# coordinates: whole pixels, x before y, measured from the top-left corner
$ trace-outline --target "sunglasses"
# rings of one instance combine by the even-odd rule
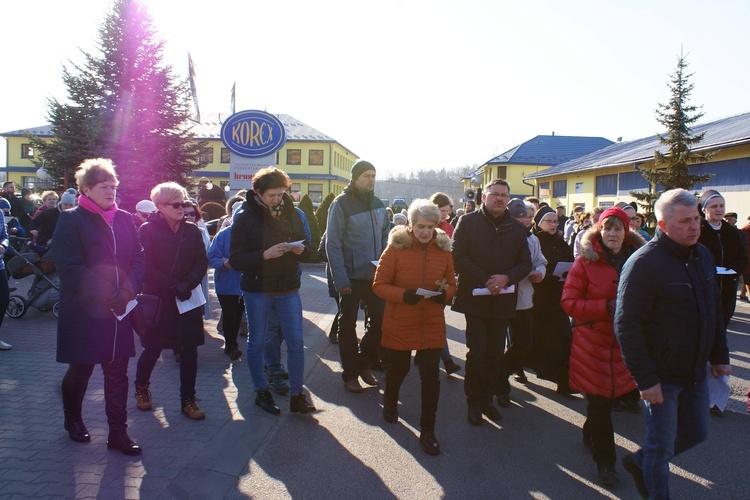
[[[195,217],[197,216],[196,212],[192,211],[194,212],[186,212],[184,213],[184,217]]]
[[[182,209],[188,208],[193,206],[189,203],[185,202],[177,202],[173,203],[168,203],[163,205],[165,206],[169,206],[175,209],[184,208]]]

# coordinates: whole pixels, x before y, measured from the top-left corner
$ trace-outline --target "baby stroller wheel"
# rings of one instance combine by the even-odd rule
[[[27,301],[21,296],[17,295],[12,295],[9,300],[9,304],[5,314],[11,318],[17,319],[24,316],[28,309]]]
[[[52,309],[53,313],[56,318],[59,317],[59,302],[55,302]]]

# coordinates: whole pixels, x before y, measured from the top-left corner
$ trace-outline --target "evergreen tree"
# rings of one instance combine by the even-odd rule
[[[321,235],[322,234],[316,217],[312,201],[309,195],[305,194],[300,201],[298,205],[298,208],[303,211],[307,219],[311,233],[311,241],[310,246],[311,250],[307,259],[307,262],[317,262],[317,250],[320,243]]]
[[[315,215],[322,235],[326,231],[327,225],[327,220],[329,209],[331,204],[335,198],[335,196],[333,193],[329,193],[326,197],[321,203],[315,212]]]
[[[691,165],[708,162],[715,153],[696,153],[691,150],[704,139],[704,133],[693,135],[690,128],[705,114],[699,111],[700,107],[688,104],[690,94],[694,86],[689,80],[693,74],[686,74],[687,63],[685,57],[681,54],[678,60],[677,67],[668,85],[671,95],[669,102],[665,104],[659,103],[656,112],[658,122],[666,128],[666,132],[657,136],[660,143],[668,148],[666,153],[654,151],[654,170],[642,170],[641,174],[651,184],[648,192],[631,191],[631,195],[637,199],[639,205],[643,207],[648,222],[655,222],[653,208],[656,201],[663,192],[671,189],[680,188],[688,190],[694,189],[696,185],[708,182],[714,174],[696,174],[689,171]]]
[[[171,67],[162,63],[164,42],[156,39],[153,26],[145,7],[136,0],[117,0],[99,30],[97,53],[83,52],[84,62],[63,69],[63,78],[69,98],[65,102],[54,99],[49,102],[48,119],[53,128],[54,139],[50,141],[32,138],[32,142],[47,170],[60,186],[74,185],[73,175],[77,166],[87,158],[105,157],[114,160],[120,182],[119,193],[126,208],[132,208],[137,201],[148,197],[151,189],[160,182],[173,181],[190,188],[192,171],[203,167],[199,159],[199,151],[207,143],[195,140],[187,125],[189,116],[189,85],[175,76]]]

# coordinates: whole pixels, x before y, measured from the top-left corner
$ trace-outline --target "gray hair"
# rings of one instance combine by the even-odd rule
[[[666,191],[659,197],[654,206],[654,210],[657,221],[661,221],[672,214],[674,207],[677,205],[692,207],[697,207],[697,198],[693,194],[686,190],[679,188]]]
[[[530,202],[526,201],[524,201],[524,204],[526,208],[528,214],[529,209],[530,211],[531,209],[532,213],[536,212],[536,208],[534,204]]]
[[[417,218],[421,217],[432,223],[437,224],[440,220],[440,212],[437,205],[426,199],[418,199],[413,201],[408,210],[408,214],[409,224],[413,226],[417,222]]]

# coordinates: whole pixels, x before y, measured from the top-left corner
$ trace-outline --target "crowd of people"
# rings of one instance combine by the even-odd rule
[[[588,403],[581,441],[591,452],[601,484],[618,484],[612,410],[646,412],[646,439],[641,449],[621,459],[643,497],[668,498],[669,460],[707,438],[709,408],[706,379],[730,374],[726,328],[734,312],[739,277],[750,290],[748,254],[750,224],[741,231],[733,225],[721,193],[708,189],[699,198],[680,188],[663,193],[656,203],[654,237],[645,230],[645,218],[629,203],[587,211],[577,206],[567,218],[563,205],[553,208],[535,198],[511,199],[509,183],[501,178],[486,184],[479,199],[454,211],[453,202],[444,192],[413,201],[406,212],[393,214],[375,195],[376,168],[362,159],[351,168],[351,182],[331,204],[318,255],[325,263],[330,293],[338,307],[328,338],[339,347],[343,388],[355,394],[381,385],[373,371],[385,372],[382,412],[385,423],[398,423],[402,384],[415,360],[421,383],[420,446],[431,456],[441,453],[435,430],[440,392],[440,362],[449,376],[463,369],[451,356],[446,335],[445,306],[464,315],[467,350],[464,383],[469,425],[503,419],[499,409],[513,406],[510,378],[528,384],[527,370],[554,384],[563,398],[583,393]],[[292,183],[285,172],[269,166],[254,175],[252,189],[231,198],[213,240],[205,229],[199,205],[182,186],[169,182],[157,185],[131,214],[116,206],[117,172],[109,159],[86,160],[76,171],[77,191],[41,193],[42,204],[28,207],[6,182],[0,205],[20,222],[16,230],[29,231],[42,253],[54,243],[54,261],[61,281],[57,361],[69,365],[62,382],[64,427],[73,441],[90,442],[81,406],[95,365],[103,368],[109,447],[133,456],[143,451],[127,434],[128,363],[136,355],[134,328],[142,345],[133,385],[137,409],[153,412],[152,372],[164,349],[172,350],[180,366],[180,411],[195,421],[206,417],[197,400],[198,347],[205,342],[204,318],[209,317],[207,269],[214,268],[214,286],[222,311],[221,329],[225,354],[234,362],[245,356],[259,408],[274,415],[282,413],[272,394],[290,394],[289,411],[304,414],[317,411],[304,390],[304,358],[300,261],[312,251],[309,224],[288,193]],[[9,291],[6,271],[0,280],[0,310],[7,308]],[[0,253],[8,249],[9,224],[2,224]],[[247,349],[240,347],[240,332],[246,319]],[[364,309],[365,331],[356,332],[360,309]],[[281,342],[286,343],[286,368],[281,363]],[[202,184],[199,190],[205,199],[213,187]]]

